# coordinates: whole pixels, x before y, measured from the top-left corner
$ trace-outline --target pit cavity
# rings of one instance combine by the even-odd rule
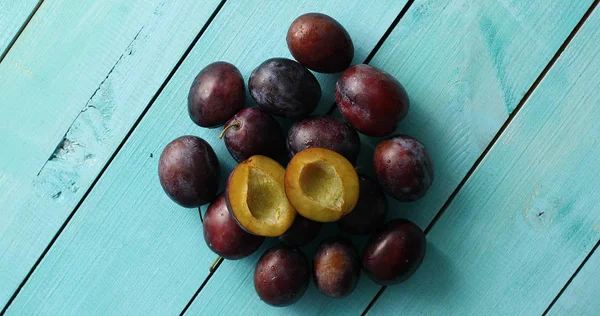
[[[303,168],[300,175],[300,185],[304,195],[321,205],[331,209],[340,209],[343,203],[343,186],[340,178],[333,166],[329,163],[323,160],[319,160],[306,165]]]
[[[264,222],[276,221],[283,212],[286,207],[286,198],[285,193],[281,187],[273,177],[262,169],[250,167],[248,178],[247,203],[248,208],[253,217]]]

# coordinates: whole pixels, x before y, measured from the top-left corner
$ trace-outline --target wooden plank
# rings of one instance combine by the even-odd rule
[[[576,276],[549,311],[548,315],[554,316],[569,315],[596,315],[600,310],[600,300],[597,298],[600,291],[600,253],[597,249]],[[594,232],[600,232],[600,224],[594,227]]]
[[[418,137],[430,150],[435,165],[436,179],[428,195],[421,201],[414,203],[401,203],[390,201],[392,217],[407,217],[425,228],[458,184],[514,108],[547,64],[590,5],[591,1],[566,4],[562,1],[528,2],[520,1],[449,1],[416,1],[411,7],[370,63],[391,73],[404,84],[412,101],[412,109],[398,131]],[[311,285],[305,297],[293,307],[284,310],[272,308],[259,301],[250,282],[246,280],[253,272],[253,265],[234,262],[224,262],[190,307],[189,314],[224,314],[238,310],[250,310],[257,314],[279,313],[302,314],[360,314],[380,288],[363,275],[355,292],[348,299],[336,300],[325,298]],[[372,146],[378,139],[363,138],[361,165],[363,173],[371,168]],[[252,299],[236,299],[248,296]],[[256,262],[256,256],[249,262]]]
[[[8,310],[15,314],[84,314],[93,312],[103,314],[174,314],[182,310],[208,274],[208,267],[215,257],[205,245],[197,211],[184,209],[175,205],[162,191],[157,176],[158,156],[166,144],[176,137],[186,134],[200,135],[213,144],[222,164],[223,179],[234,164],[223,144],[217,140],[218,130],[200,129],[192,123],[187,114],[186,101],[188,89],[196,73],[211,61],[224,60],[235,63],[247,79],[254,67],[267,58],[275,56],[289,56],[285,40],[286,29],[294,18],[304,12],[318,11],[330,14],[346,25],[356,44],[356,61],[363,60],[371,50],[403,7],[404,2],[392,1],[379,1],[366,7],[363,1],[285,1],[274,7],[270,1],[255,2],[229,0],[225,5],[123,147],[38,267]],[[318,75],[324,91],[323,104],[332,105],[336,75]]]
[[[0,242],[0,306],[4,306],[87,190],[107,161],[208,19],[218,4],[218,0],[197,2],[193,0],[158,1],[52,0],[42,5],[0,66],[0,86],[11,88],[3,90],[0,100],[0,149]]]
[[[20,1],[8,0],[0,0],[0,30],[3,30],[0,33],[0,58],[6,54],[10,45],[23,27],[38,5],[41,0],[24,0]]]
[[[600,195],[598,189],[600,171],[598,158],[600,152],[600,57],[597,44],[600,40],[600,10],[596,9],[489,152],[428,235],[428,254],[423,265],[414,277],[403,285],[387,288],[371,310],[372,315],[406,314],[483,315],[541,315],[600,238]],[[582,303],[589,299],[597,302],[597,292],[588,297],[578,297]]]

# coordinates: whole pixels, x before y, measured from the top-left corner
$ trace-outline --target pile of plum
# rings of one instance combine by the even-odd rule
[[[225,126],[220,136],[229,152],[238,163],[229,175],[225,191],[217,195],[220,177],[219,159],[207,141],[195,136],[181,136],[167,145],[159,160],[159,176],[162,187],[172,200],[184,207],[196,207],[210,203],[203,220],[204,238],[209,248],[223,258],[233,260],[247,257],[258,249],[266,237],[279,237],[280,243],[265,252],[256,265],[253,284],[260,298],[272,306],[286,306],[298,301],[306,290],[312,274],[317,289],[329,297],[340,298],[349,295],[356,287],[361,270],[377,284],[390,285],[404,281],[413,274],[424,258],[426,245],[424,232],[412,222],[400,218],[386,222],[388,207],[385,193],[402,202],[414,201],[425,195],[433,180],[433,167],[427,151],[419,141],[406,135],[391,135],[409,110],[409,98],[400,83],[386,72],[365,64],[350,66],[355,51],[349,33],[336,21],[325,14],[309,13],[295,19],[287,32],[287,45],[296,61],[284,58],[274,58],[264,61],[250,75],[247,88],[257,107],[244,108],[245,90],[244,80],[237,67],[225,62],[215,62],[203,69],[194,80],[188,95],[189,116],[197,125],[210,128]],[[309,244],[319,233],[323,223],[337,222],[341,230],[350,234],[372,234],[361,256],[350,239],[338,236],[326,238],[318,247],[311,267],[305,254],[298,248]],[[322,98],[320,84],[310,70],[326,73],[341,73],[335,88],[336,104],[345,122],[329,116],[310,116]],[[357,172],[355,166],[361,146],[357,131],[370,137],[388,137],[377,145],[373,159],[376,180]],[[286,137],[280,123],[271,115],[293,120]]]

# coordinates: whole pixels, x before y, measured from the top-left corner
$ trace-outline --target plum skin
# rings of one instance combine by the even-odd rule
[[[224,136],[226,147],[233,158],[239,163],[255,155],[263,155],[278,160],[285,156],[285,138],[283,130],[277,121],[271,116],[259,108],[253,107],[243,109],[232,117],[226,124],[226,126],[234,125],[224,132]]]
[[[408,220],[397,219],[388,222],[380,230],[373,234],[367,243],[363,254],[362,263],[363,269],[369,278],[378,284],[387,286],[401,283],[407,279],[418,269],[424,258],[426,250],[426,240],[424,232],[416,225]]]
[[[256,68],[252,73],[249,79],[248,85],[251,96],[260,108],[270,114],[286,118],[297,119],[305,117],[315,110],[321,97],[321,88],[319,83],[312,73],[305,67],[297,62],[286,58],[272,58],[265,61]]]
[[[318,147],[332,150],[340,154],[353,164],[355,164],[359,155],[361,146],[358,133],[346,123],[329,116],[311,116],[293,124],[289,130],[286,143],[290,159],[299,152],[307,148]]]
[[[335,298],[342,298],[351,294],[356,287],[360,276],[361,266],[361,261],[358,252],[352,243],[347,238],[331,237],[322,242],[319,246],[314,256],[313,265],[313,273],[315,284],[321,293],[327,296]]]
[[[412,137],[404,135],[396,135],[378,144],[374,153],[374,163],[375,173],[379,182],[387,193],[397,200],[405,202],[409,202],[417,200],[425,195],[434,180],[434,175],[433,164],[426,148],[416,139]]]
[[[158,169],[160,183],[166,193],[173,201],[182,206],[190,208],[200,206],[208,203],[214,200],[218,189],[219,181],[220,168],[218,159],[212,147],[206,141],[199,137],[186,135],[178,138],[169,143],[163,151],[160,157]]]
[[[205,241],[208,247],[219,256],[229,260],[235,260],[244,258],[255,252],[263,243],[264,237],[254,235],[247,232],[240,227],[230,213],[226,204],[225,197],[222,192],[209,206],[205,214],[203,222],[203,232]]]
[[[303,252],[297,248],[293,248],[283,245],[276,245],[264,253],[257,263],[254,274],[254,284],[256,292],[263,301],[272,306],[288,306],[298,301],[305,293],[310,280],[310,269],[308,261]]]
[[[191,119],[199,126],[210,128],[222,125],[244,106],[245,94],[245,88],[243,78],[239,70],[233,65],[229,63],[220,61],[212,63],[205,67],[195,78],[188,94],[188,111]]]
[[[345,120],[359,132],[369,136],[380,137],[388,135],[394,132],[399,122],[407,115],[410,103],[406,91],[398,81],[388,73],[366,64],[359,64],[351,67],[344,71],[336,83],[335,98],[340,111]]]
[[[388,203],[383,189],[377,181],[363,174],[359,174],[359,184],[360,188],[359,199],[356,206],[353,211],[339,220],[338,224],[342,230],[352,234],[368,234],[381,227],[384,223],[388,213]]]
[[[324,14],[316,13],[307,13],[294,20],[287,32],[286,41],[289,49],[294,58],[307,67],[315,71],[325,73],[336,73],[348,68],[354,56],[354,48],[353,43],[348,33],[341,24],[331,17]]]
[[[294,247],[299,247],[304,246],[308,244],[317,237],[322,227],[322,223],[313,221],[305,218],[298,214],[293,224],[283,235],[279,236],[279,240],[283,243],[289,246]]]

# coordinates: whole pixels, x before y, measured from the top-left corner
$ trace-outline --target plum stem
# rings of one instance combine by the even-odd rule
[[[231,124],[227,126],[226,126],[220,134],[218,138],[221,139],[222,139],[222,138],[227,130],[232,127],[239,127],[240,125],[240,123],[238,122],[236,122]]]
[[[216,259],[211,265],[209,269],[210,272],[213,272],[214,269],[217,264],[222,257],[220,256],[219,255]]]

